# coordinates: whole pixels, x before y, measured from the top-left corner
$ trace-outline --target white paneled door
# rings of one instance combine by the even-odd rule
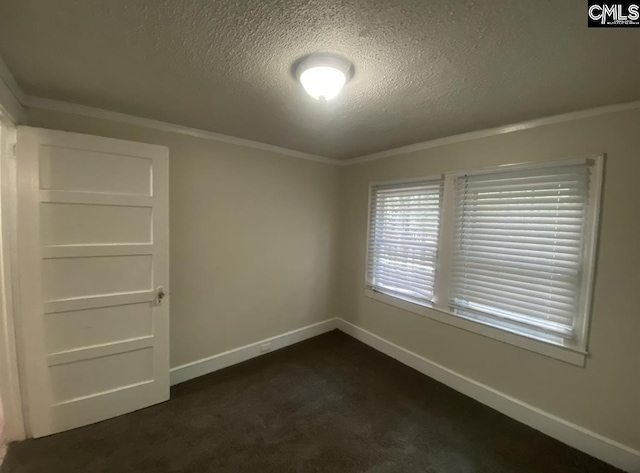
[[[21,371],[27,404],[27,426],[32,436],[38,437],[96,422],[165,401],[169,398],[169,367],[168,232],[168,148],[159,146],[57,131],[23,127],[18,130],[17,160],[18,164],[18,249],[22,358]]]

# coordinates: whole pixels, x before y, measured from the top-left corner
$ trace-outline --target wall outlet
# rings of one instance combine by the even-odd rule
[[[267,342],[260,345],[260,350],[262,354],[271,350],[271,342]]]

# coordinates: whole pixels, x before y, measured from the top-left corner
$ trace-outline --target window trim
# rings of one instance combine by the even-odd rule
[[[578,366],[583,366],[588,355],[589,330],[592,313],[599,231],[605,154],[492,166],[473,170],[456,171],[416,178],[369,183],[367,231],[365,262],[365,296],[376,301],[410,312],[474,333]],[[448,308],[448,300],[453,241],[455,222],[455,190],[453,184],[454,178],[468,174],[478,174],[494,172],[500,170],[518,170],[535,169],[592,160],[593,168],[593,179],[589,196],[588,229],[583,250],[583,272],[581,280],[581,289],[582,293],[578,331],[580,343],[576,346],[566,345],[520,333],[482,321],[475,321],[456,314]],[[366,287],[366,264],[369,254],[369,226],[371,219],[371,192],[374,185],[396,183],[406,183],[439,178],[443,179],[443,196],[441,202],[441,218],[439,230],[438,251],[433,304],[419,304]]]
[[[397,184],[404,184],[409,185],[419,183],[428,182],[439,183],[440,189],[440,195],[439,206],[440,214],[442,214],[443,196],[445,183],[444,176],[440,174],[429,178],[414,178],[402,180],[398,180],[379,182],[373,182],[369,184],[367,231],[367,236],[365,258],[365,288],[374,292],[378,292],[385,293],[382,291],[378,291],[369,284],[369,276],[370,234],[372,215],[371,215],[373,191],[374,187],[385,186],[393,186]],[[437,277],[437,265],[440,259],[436,258],[436,269],[434,273],[434,298],[435,296]],[[438,233],[437,251],[439,251],[440,241],[440,227]],[[395,297],[401,300],[409,300],[405,299],[400,296],[387,295]],[[416,305],[420,306],[420,302],[415,302]]]

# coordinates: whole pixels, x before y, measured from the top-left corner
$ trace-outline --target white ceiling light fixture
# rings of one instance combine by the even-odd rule
[[[295,74],[305,90],[312,97],[321,101],[325,101],[330,100],[338,95],[346,83],[352,77],[352,64],[346,59],[336,55],[325,53],[316,53],[308,56],[299,61],[295,68]]]

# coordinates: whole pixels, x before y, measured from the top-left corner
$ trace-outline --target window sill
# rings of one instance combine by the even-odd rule
[[[440,309],[420,305],[365,288],[365,296],[388,305],[429,318],[433,320],[515,346],[533,352],[584,368],[587,353],[574,348],[558,345],[517,334],[475,321],[469,320]]]

